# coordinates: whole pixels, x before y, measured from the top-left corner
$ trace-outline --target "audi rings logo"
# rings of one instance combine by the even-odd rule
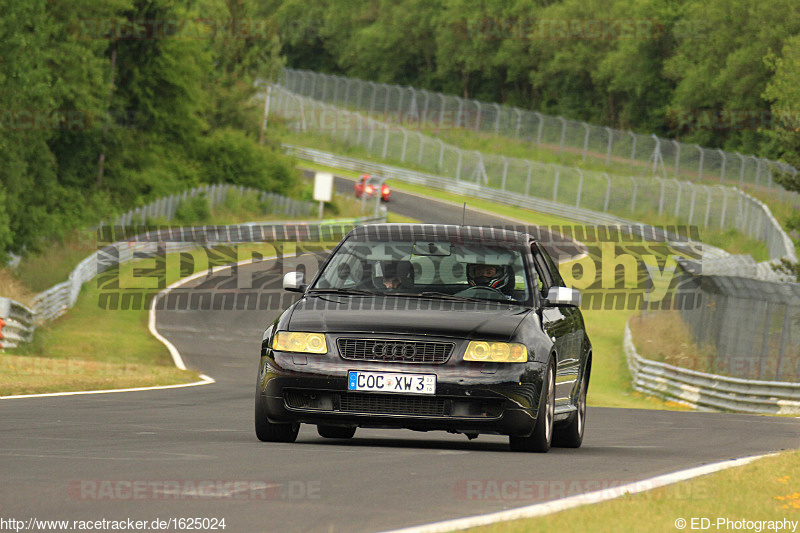
[[[388,357],[406,359],[413,359],[417,354],[417,349],[414,344],[406,343],[378,342],[373,345],[372,354],[377,357],[386,358]]]

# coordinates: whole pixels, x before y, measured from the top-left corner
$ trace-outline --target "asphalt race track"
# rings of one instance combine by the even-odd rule
[[[470,442],[462,435],[359,429],[351,442],[319,438],[314,427],[303,426],[296,444],[258,443],[253,431],[253,400],[261,332],[280,310],[261,311],[209,310],[175,310],[158,312],[157,329],[179,349],[187,365],[216,379],[213,385],[168,390],[75,396],[0,400],[0,517],[7,519],[101,520],[193,518],[225,519],[225,531],[378,531],[507,509],[608,487],[713,462],[800,446],[800,419],[726,414],[589,408],[584,446],[578,450],[553,449],[546,455],[508,452],[506,437],[482,436]],[[428,221],[460,223],[462,209],[393,192],[391,210]],[[237,275],[269,277],[271,292],[280,273],[266,262],[241,268]],[[509,223],[470,212],[469,223]],[[490,489],[506,481],[504,494]],[[208,280],[197,280],[186,287],[202,287]]]

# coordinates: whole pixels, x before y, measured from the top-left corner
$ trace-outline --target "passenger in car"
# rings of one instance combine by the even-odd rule
[[[382,278],[381,282],[386,289],[396,289],[407,288],[413,286],[413,267],[409,261],[386,261],[381,263]]]

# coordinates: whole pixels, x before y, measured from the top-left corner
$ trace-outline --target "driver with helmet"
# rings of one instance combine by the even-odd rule
[[[471,287],[486,287],[502,291],[505,295],[513,286],[513,281],[511,268],[506,265],[502,265],[480,264],[474,263],[467,266],[467,278],[468,282]]]

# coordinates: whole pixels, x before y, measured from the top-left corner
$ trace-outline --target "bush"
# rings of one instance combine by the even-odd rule
[[[188,198],[180,203],[175,214],[175,221],[182,224],[196,224],[201,223],[209,219],[210,215],[210,209],[208,200],[204,193],[200,195]]]
[[[268,191],[285,193],[294,186],[295,177],[291,166],[281,154],[260,146],[243,132],[226,128],[214,131],[203,141],[199,158],[203,168],[204,180],[209,183],[229,183]]]

